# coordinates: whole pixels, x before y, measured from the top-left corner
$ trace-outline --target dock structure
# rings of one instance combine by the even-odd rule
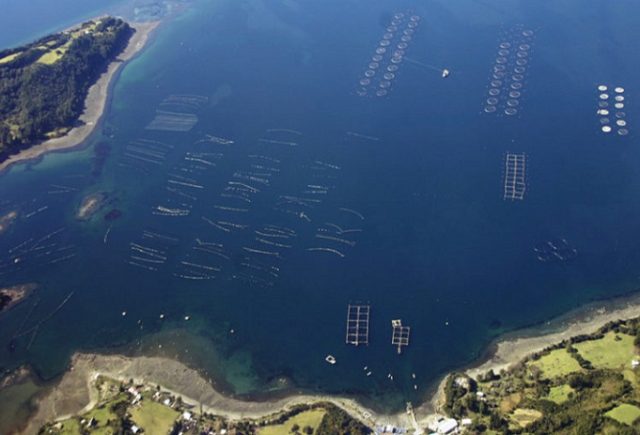
[[[526,173],[526,155],[523,153],[507,153],[505,160],[504,191],[503,200],[523,200],[524,198],[526,187],[525,177]]]
[[[346,334],[346,343],[357,346],[363,344],[368,345],[370,310],[370,305],[355,305],[349,304],[348,307]]]
[[[403,346],[408,346],[409,342],[410,331],[410,327],[402,325],[401,319],[397,319],[391,321],[393,330],[392,337],[392,344],[397,346],[397,353],[401,354]]]

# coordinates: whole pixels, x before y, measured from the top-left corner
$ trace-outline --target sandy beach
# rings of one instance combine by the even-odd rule
[[[144,48],[153,30],[158,26],[159,22],[150,22],[148,23],[129,23],[136,31],[131,38],[126,48],[115,61],[110,64],[107,70],[89,90],[85,102],[85,109],[79,119],[79,126],[73,128],[64,136],[48,140],[10,156],[0,164],[0,173],[18,163],[39,158],[45,154],[51,152],[70,149],[83,143],[91,134],[99,123],[106,107],[113,79],[125,63],[130,60]]]

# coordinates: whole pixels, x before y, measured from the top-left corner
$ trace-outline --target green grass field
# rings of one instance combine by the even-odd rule
[[[628,404],[622,404],[607,412],[605,415],[621,423],[631,426],[634,422],[640,418],[640,409],[636,406]]]
[[[616,369],[623,368],[630,365],[631,361],[636,355],[632,336],[625,334],[617,334],[613,332],[609,332],[601,339],[588,341],[576,344],[574,346],[582,357],[591,362],[595,368],[603,368]],[[615,339],[619,336],[619,340]]]
[[[302,432],[302,429],[308,426],[315,430],[320,424],[326,412],[324,409],[314,409],[303,412],[292,417],[282,424],[264,427],[259,430],[259,435],[285,435],[291,433],[291,428],[296,424],[300,427],[299,431]]]
[[[531,362],[530,365],[538,368],[543,372],[543,377],[549,379],[564,375],[581,370],[581,368],[576,360],[568,353],[566,349],[557,349],[552,351],[547,355],[542,356],[539,360]]]
[[[146,399],[141,402],[141,405],[130,408],[131,416],[131,420],[136,423],[139,427],[143,428],[147,434],[156,434],[160,435],[167,434],[172,428],[175,421],[179,416],[178,412],[162,404]]]
[[[58,433],[61,435],[79,435],[81,434],[79,421],[74,418],[62,421],[62,430]]]
[[[565,402],[569,399],[569,394],[573,392],[573,389],[569,385],[563,384],[563,385],[551,387],[549,394],[548,393],[547,399],[556,403],[557,404],[561,404]]]

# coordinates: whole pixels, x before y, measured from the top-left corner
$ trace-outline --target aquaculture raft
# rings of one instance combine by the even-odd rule
[[[402,321],[400,319],[396,319],[391,321],[393,330],[392,337],[392,344],[397,346],[397,353],[401,354],[403,346],[408,346],[409,342],[410,331],[410,327],[402,325]]]
[[[525,175],[526,157],[524,153],[517,154],[507,153],[505,161],[504,192],[503,200],[523,200],[524,198],[526,188]]]
[[[353,305],[349,304],[348,307],[347,321],[346,338],[346,343],[355,345],[356,346],[363,344],[368,345],[370,310],[370,305]]]

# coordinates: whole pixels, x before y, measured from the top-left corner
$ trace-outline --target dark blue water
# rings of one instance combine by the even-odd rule
[[[132,352],[150,351],[152,340],[186,328],[194,336],[179,343],[166,339],[165,348],[207,371],[232,393],[259,394],[283,376],[303,390],[355,394],[373,399],[379,407],[399,407],[407,400],[419,401],[426,387],[445,371],[471,361],[498,334],[544,320],[592,300],[619,295],[637,288],[639,190],[635,69],[634,44],[640,35],[632,19],[639,7],[631,2],[501,2],[426,3],[420,2],[222,2],[196,2],[191,9],[165,23],[146,52],[127,66],[117,83],[105,123],[82,151],[48,156],[40,163],[16,168],[1,177],[2,210],[20,209],[21,217],[0,239],[3,252],[2,285],[37,280],[42,286],[33,299],[0,319],[0,366],[11,367],[28,361],[47,379],[61,372],[73,350],[115,348]],[[519,24],[536,31],[518,118],[481,114],[500,37]],[[402,64],[387,98],[356,97],[357,84],[393,14],[399,11],[422,17]],[[629,136],[604,136],[596,114],[598,83],[624,86]],[[349,302],[368,302],[372,307],[370,346],[357,348],[344,345],[346,308]],[[504,155],[507,151],[527,154],[527,189],[524,201],[502,200]],[[159,109],[194,113],[199,121],[189,133],[145,130]],[[281,259],[250,252],[243,248],[274,250],[255,238],[269,224],[295,231],[295,237],[282,238]],[[571,261],[538,262],[532,248],[563,237],[579,254]],[[88,223],[73,218],[83,195],[109,191],[109,204]],[[132,242],[159,250],[166,259],[152,271],[130,265]],[[55,256],[30,252],[16,265],[10,251],[26,241],[28,246],[61,227],[49,244]],[[411,344],[399,356],[391,344],[391,318],[411,326]],[[214,280],[184,280],[185,261],[220,268]],[[260,192],[243,193],[252,203],[222,197],[229,181],[250,184]],[[206,97],[205,103],[180,109],[162,102],[178,93]],[[14,353],[7,350],[9,340],[47,317],[72,290],[71,300],[32,334],[18,336]],[[341,234],[356,246],[316,238],[332,228],[327,223],[361,231]],[[223,245],[224,258],[195,251],[196,239]],[[131,146],[140,148],[140,140],[161,164],[131,160]],[[188,217],[165,217],[151,213],[157,205],[190,210]],[[189,197],[169,192],[176,173],[203,188],[179,186]],[[267,173],[270,166],[269,186],[237,178],[249,171]],[[227,232],[208,224],[203,218],[242,225]],[[208,134],[234,140],[231,146],[204,142]],[[122,218],[108,223],[103,215],[114,208],[122,212]],[[330,247],[344,253],[344,258],[307,248]],[[199,165],[184,158],[196,155],[217,166]],[[328,187],[326,194],[308,193],[311,185]],[[145,240],[145,230],[172,238]],[[329,352],[339,360],[334,367],[323,362]],[[451,68],[452,76],[443,81],[438,68]],[[375,137],[375,141],[348,135],[348,131]],[[297,142],[293,147],[260,139]],[[244,212],[221,210],[217,206],[248,209]],[[47,209],[31,217],[24,216],[46,205]],[[274,132],[269,129],[290,129],[303,133]],[[304,198],[302,206],[285,197]],[[285,211],[305,212],[306,219]],[[365,364],[374,374],[365,377]]]

